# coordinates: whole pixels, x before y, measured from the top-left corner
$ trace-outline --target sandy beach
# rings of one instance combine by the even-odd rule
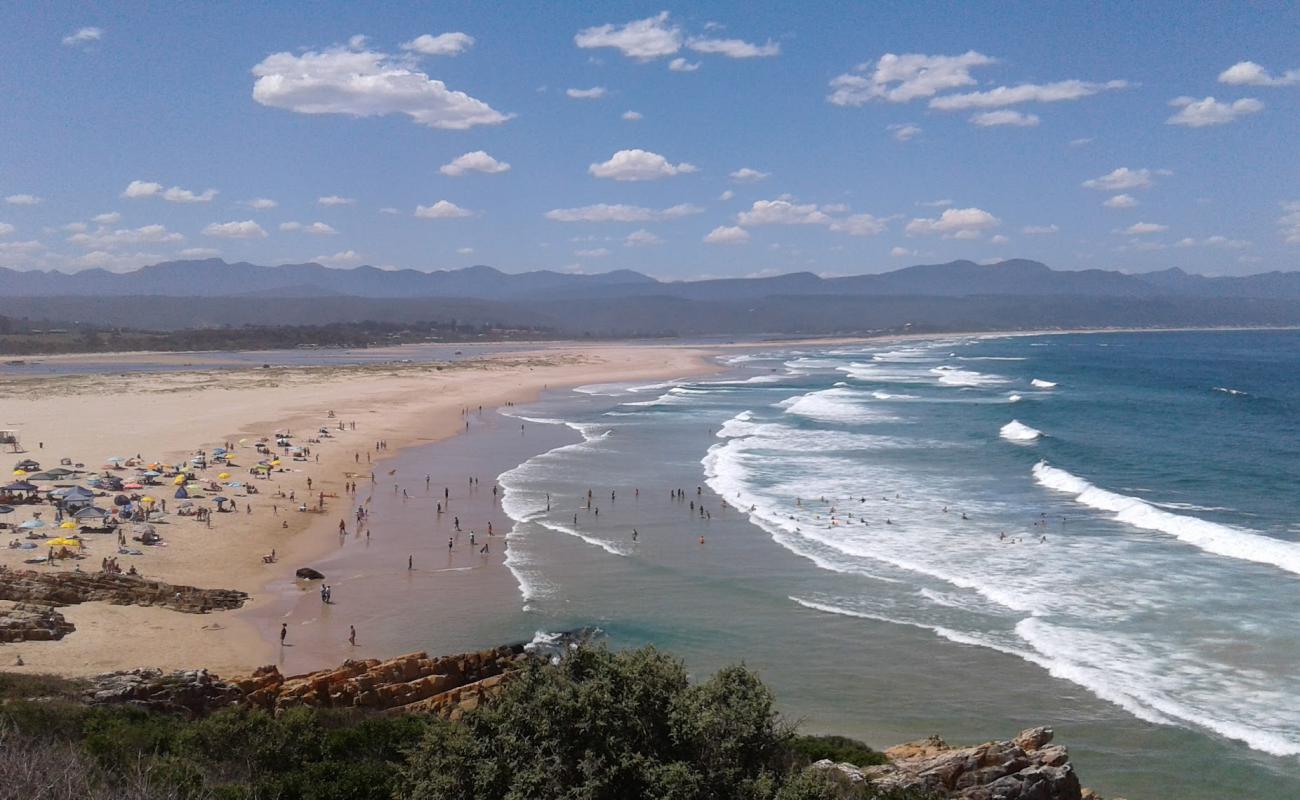
[[[256,457],[251,443],[286,429],[302,443],[324,426],[332,435],[313,445],[310,461],[284,463],[285,470],[257,482],[258,495],[229,491],[239,511],[212,515],[212,526],[171,515],[158,528],[167,546],[141,548],[144,555],[119,557],[123,570],[132,564],[146,577],[207,588],[239,589],[252,595],[248,606],[238,611],[193,615],[164,609],[85,603],[61,609],[77,630],[60,641],[5,646],[0,652],[6,669],[20,653],[27,671],[76,675],[142,666],[170,669],[204,666],[220,674],[238,674],[278,660],[280,648],[273,641],[284,608],[277,607],[297,568],[314,562],[340,546],[339,520],[356,536],[354,508],[378,487],[393,492],[393,480],[382,474],[370,481],[371,464],[409,448],[467,432],[465,410],[470,408],[468,436],[473,437],[478,410],[534,400],[541,391],[592,383],[665,379],[705,373],[717,368],[702,349],[663,346],[549,345],[543,350],[521,350],[446,364],[397,364],[0,378],[0,428],[17,429],[27,452],[6,459],[33,458],[49,469],[65,457],[96,471],[112,455],[175,463],[189,459],[195,451],[245,439],[232,479],[244,480]],[[100,559],[116,553],[114,537],[89,535],[81,570],[98,571]],[[324,513],[298,513],[289,501],[273,496],[277,489],[303,499],[310,477],[313,497],[326,492]],[[41,551],[3,549],[0,562],[12,569]],[[333,664],[347,650],[316,649],[316,657]],[[498,547],[491,560],[473,560],[505,574]],[[23,506],[4,520],[15,525],[32,516]],[[359,485],[355,498],[344,491],[350,472]],[[458,581],[457,590],[464,593],[488,582]],[[493,475],[484,474],[479,497],[489,491]],[[38,566],[41,571],[72,569],[66,560],[56,567]],[[275,564],[262,563],[273,548],[278,556]],[[375,442],[386,441],[386,450],[376,452]],[[170,497],[170,486],[163,486],[160,497]],[[295,665],[308,666],[306,653]]]

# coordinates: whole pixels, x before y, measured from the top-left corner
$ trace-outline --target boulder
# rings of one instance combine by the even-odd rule
[[[11,571],[0,571],[0,599],[60,607],[93,601],[101,601],[117,605],[162,606],[186,613],[206,613],[211,610],[232,609],[242,606],[249,596],[245,592],[222,589],[203,589],[190,586],[170,584],[137,576],[101,572],[95,573],[73,571],[52,573],[23,570]]]
[[[61,639],[75,630],[75,626],[50,606],[24,603],[8,603],[0,602],[0,643],[31,641],[48,641]]]
[[[298,579],[305,580],[320,580],[324,579],[324,575],[320,572],[312,568],[307,567],[303,567],[296,570],[295,574]]]

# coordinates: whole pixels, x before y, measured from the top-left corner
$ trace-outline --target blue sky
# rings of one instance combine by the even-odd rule
[[[183,257],[441,269],[487,263],[507,271],[635,269],[670,279],[809,271],[846,275],[954,259],[1036,258],[1059,268],[1158,269],[1175,266],[1210,275],[1300,269],[1300,7],[1293,3],[1227,4],[758,4],[383,4],[7,4],[0,27],[0,267],[123,270]]]

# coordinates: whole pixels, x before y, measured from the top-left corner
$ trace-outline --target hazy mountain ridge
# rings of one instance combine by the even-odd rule
[[[1272,272],[1240,277],[1209,277],[1189,274],[1177,268],[1147,274],[1131,274],[1097,269],[1077,271],[1055,270],[1039,262],[1019,258],[986,265],[963,260],[941,264],[917,265],[883,273],[824,278],[806,271],[767,277],[665,282],[628,269],[584,275],[541,270],[511,275],[484,265],[449,271],[383,270],[369,266],[335,270],[312,262],[271,267],[212,259],[164,262],[125,273],[90,270],[73,274],[0,269],[0,295],[9,297],[98,296],[232,297],[271,294],[278,296],[343,296],[373,298],[437,297],[513,301],[582,297],[599,298],[660,296],[699,300],[735,301],[777,296],[831,295],[960,297],[985,295],[1107,297],[1300,298],[1300,272]]]

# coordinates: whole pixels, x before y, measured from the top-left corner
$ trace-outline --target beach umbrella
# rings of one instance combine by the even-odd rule
[[[20,469],[15,469],[12,474],[16,477],[24,477],[29,474],[26,470]]]
[[[70,520],[63,523],[58,527],[64,529],[76,529],[76,524]]]
[[[152,504],[156,502],[156,499],[148,496],[141,498],[141,503]]]
[[[243,483],[239,481],[232,481],[226,485],[231,488],[243,488]]]
[[[232,476],[227,472],[221,472],[217,477],[222,480],[228,479]]]
[[[142,485],[136,482],[124,484],[123,488],[128,489],[140,489],[144,487]]]
[[[147,470],[142,474],[146,477],[153,478],[160,477],[161,473],[157,471],[153,470]]]
[[[45,522],[39,519],[33,519],[20,524],[17,528],[28,530],[39,529],[47,526]]]
[[[0,514],[7,514],[11,513],[15,510],[11,507],[3,505],[0,505]]]
[[[184,474],[176,476],[173,484],[178,486],[183,485],[186,481]]]
[[[51,547],[74,547],[78,548],[82,547],[82,542],[78,539],[66,537],[58,537],[46,541],[46,546]]]
[[[119,456],[111,456],[105,459],[105,463],[109,463],[118,464],[125,462],[127,459],[123,457]]]
[[[123,495],[119,495],[114,498],[114,505],[119,506],[124,506],[129,505],[131,501],[127,496]]]

